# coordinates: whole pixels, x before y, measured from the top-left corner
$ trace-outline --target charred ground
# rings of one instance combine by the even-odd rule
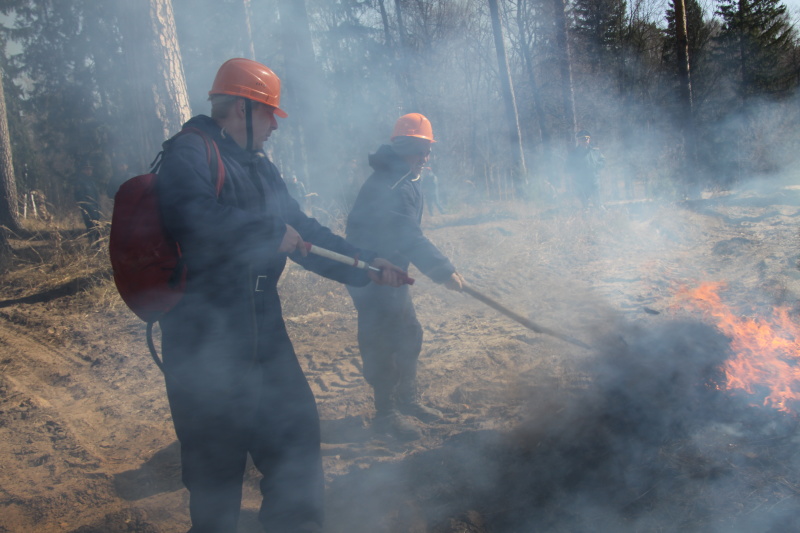
[[[719,391],[719,364],[730,356],[727,339],[710,323],[681,307],[674,297],[677,287],[709,281],[725,281],[724,299],[744,315],[765,316],[776,305],[788,306],[798,321],[797,221],[800,214],[800,191],[777,186],[768,191],[741,190],[679,205],[615,204],[591,214],[502,203],[425,220],[427,234],[446,252],[472,285],[543,326],[573,335],[594,348],[587,350],[532,332],[469,297],[445,291],[416,273],[415,299],[425,334],[420,377],[424,398],[446,413],[446,422],[426,426],[423,440],[406,445],[370,432],[371,400],[360,373],[354,311],[344,288],[290,266],[281,283],[287,325],[318,402],[323,425],[329,531],[337,532],[728,531],[789,531],[800,525],[797,503],[800,479],[796,417],[751,404],[754,398]],[[177,448],[160,375],[146,351],[143,325],[118,301],[103,253],[87,253],[80,238],[46,229],[12,241],[20,259],[0,287],[0,532],[176,532],[188,529],[186,491],[181,487]],[[248,470],[240,531],[256,531],[257,472]]]

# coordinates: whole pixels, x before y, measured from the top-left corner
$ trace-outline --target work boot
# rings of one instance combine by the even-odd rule
[[[378,432],[393,436],[399,440],[404,441],[409,441],[416,440],[422,437],[422,432],[413,419],[403,415],[398,412],[395,407],[395,398],[393,392],[393,387],[386,384],[381,384],[373,388],[374,399],[376,411],[376,415],[372,424],[372,428]]]
[[[401,441],[411,441],[420,439],[422,436],[422,431],[412,417],[401,415],[396,409],[391,411],[377,414],[372,423],[372,428],[378,432],[393,436]]]
[[[423,422],[427,423],[440,421],[444,419],[442,412],[434,408],[425,405],[420,402],[418,398],[416,380],[415,378],[404,378],[398,384],[396,390],[396,396],[395,401],[397,408],[400,413],[414,417]]]
[[[402,403],[398,402],[398,409],[401,413],[415,418],[426,423],[442,421],[445,418],[442,412],[432,407],[427,406],[418,401],[412,401],[414,402]]]

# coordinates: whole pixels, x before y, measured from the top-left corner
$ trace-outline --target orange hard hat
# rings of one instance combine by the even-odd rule
[[[403,136],[415,137],[427,140],[433,143],[435,142],[430,121],[424,115],[417,113],[411,113],[402,116],[397,120],[390,140]]]
[[[271,69],[255,61],[243,58],[234,58],[227,61],[219,68],[208,96],[218,94],[224,94],[242,97],[265,104],[273,108],[276,115],[283,118],[287,118],[287,113],[279,108],[281,82]]]

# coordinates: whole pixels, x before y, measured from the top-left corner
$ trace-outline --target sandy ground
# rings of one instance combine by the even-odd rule
[[[523,461],[537,462],[537,446],[554,440],[540,433],[519,431],[530,423],[533,399],[567,397],[592,386],[594,365],[612,345],[608,339],[628,331],[658,331],[677,317],[700,321],[674,300],[679,286],[724,280],[724,299],[743,314],[761,317],[776,305],[787,305],[796,319],[799,284],[797,237],[800,191],[779,186],[765,192],[743,190],[676,206],[647,203],[611,204],[603,211],[534,210],[520,205],[488,205],[469,213],[441,215],[424,220],[428,235],[450,257],[472,286],[539,324],[589,343],[591,351],[528,329],[470,297],[445,290],[415,272],[414,297],[425,334],[419,374],[423,399],[445,412],[446,421],[425,426],[423,440],[403,444],[370,431],[371,397],[361,376],[354,309],[343,287],[290,266],[281,282],[287,326],[316,397],[322,421],[329,532],[736,531],[732,524],[751,524],[746,531],[764,531],[795,522],[799,476],[792,462],[796,440],[790,420],[781,418],[781,453],[753,447],[757,439],[724,431],[705,436],[708,449],[691,460],[677,461],[681,440],[661,439],[649,461],[666,460],[671,481],[694,477],[704,483],[700,499],[672,501],[669,516],[660,502],[636,505],[650,489],[625,481],[631,492],[615,509],[614,518],[582,511],[580,521],[565,500],[527,493],[497,458],[524,443]],[[0,532],[180,532],[188,530],[187,495],[180,482],[179,455],[161,378],[146,349],[144,327],[115,296],[112,283],[97,276],[75,293],[54,264],[32,265],[21,275],[7,275],[0,293]],[[247,474],[240,532],[257,531],[258,475],[252,467]],[[731,494],[710,487],[717,476],[708,461],[742,481]],[[552,480],[574,477],[576,468],[553,466],[546,477],[562,496],[571,489]],[[475,449],[501,451],[474,469],[466,463],[479,457]],[[708,450],[730,452],[735,439],[740,455],[720,459]],[[485,495],[506,494],[511,486],[518,501],[498,501]],[[15,246],[47,248],[52,243],[26,241]],[[539,428],[555,427],[552,414]],[[780,516],[758,514],[768,507]]]

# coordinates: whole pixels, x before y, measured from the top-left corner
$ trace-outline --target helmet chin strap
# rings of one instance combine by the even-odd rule
[[[247,136],[246,146],[246,150],[253,151],[253,136],[252,113],[252,101],[249,99],[245,99],[246,130]]]

